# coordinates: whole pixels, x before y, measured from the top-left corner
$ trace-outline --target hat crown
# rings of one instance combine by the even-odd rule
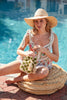
[[[32,27],[34,27],[34,21],[33,20],[44,18],[45,18],[49,21],[50,25],[51,28],[55,27],[57,24],[57,19],[53,16],[48,16],[48,14],[44,9],[40,8],[38,9],[37,9],[33,17],[25,18],[24,19],[27,24]]]
[[[43,9],[39,9],[35,12],[34,17],[39,16],[48,16],[48,13]]]

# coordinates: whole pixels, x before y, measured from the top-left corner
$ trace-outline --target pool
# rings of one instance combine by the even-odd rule
[[[67,30],[67,2],[66,0],[62,1],[64,0],[0,0],[0,63],[2,63],[6,64],[10,62],[15,60],[17,56],[17,53],[16,52],[19,45],[22,40],[23,37],[26,31],[26,30],[30,28],[24,21],[24,18],[27,17],[33,16],[34,13],[36,9],[40,8],[44,8],[49,14],[51,17],[51,15],[55,16],[58,20],[58,24],[57,27],[53,28],[53,31],[57,34],[59,43],[59,52],[60,54],[59,61],[56,63],[60,66],[65,70],[67,71],[67,43],[66,45],[67,41],[67,32],[66,34]],[[26,50],[29,48],[27,47],[25,50]]]

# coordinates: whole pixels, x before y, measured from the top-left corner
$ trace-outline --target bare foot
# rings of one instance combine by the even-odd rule
[[[25,72],[21,73],[18,77],[13,78],[9,78],[5,81],[8,85],[9,84],[21,81],[23,80],[23,76],[27,74],[23,73]]]
[[[15,83],[16,82],[23,81],[23,76],[19,76],[15,78],[10,78],[5,81],[7,84]]]
[[[8,84],[15,83],[14,78],[8,78],[5,82]]]

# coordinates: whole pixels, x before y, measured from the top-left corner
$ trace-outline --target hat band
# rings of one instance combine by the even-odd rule
[[[34,17],[47,17],[49,16],[41,15],[34,15]]]

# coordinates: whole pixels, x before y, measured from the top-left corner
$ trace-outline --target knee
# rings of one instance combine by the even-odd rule
[[[41,75],[42,73],[41,77],[43,77],[43,78],[48,76],[49,72],[49,69],[47,67],[43,67],[45,68],[42,68]]]

